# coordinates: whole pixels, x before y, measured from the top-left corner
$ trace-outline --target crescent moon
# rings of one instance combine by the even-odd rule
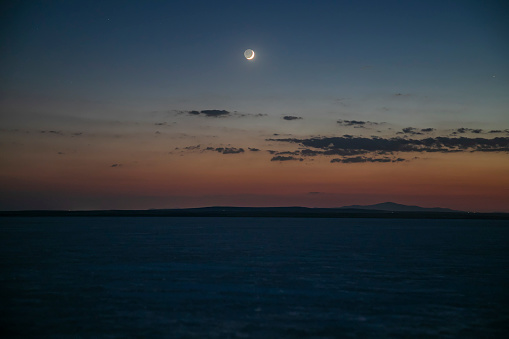
[[[244,56],[245,56],[247,60],[252,60],[255,56],[255,52],[253,50],[249,49],[248,49],[244,52]]]

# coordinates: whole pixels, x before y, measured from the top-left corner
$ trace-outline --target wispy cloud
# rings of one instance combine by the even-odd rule
[[[250,113],[244,113],[234,112],[233,115],[237,117],[252,117],[256,118],[269,116],[267,114],[257,113],[256,114]]]
[[[201,150],[204,151],[214,151],[223,154],[236,154],[243,153],[246,151],[242,148],[230,147],[207,147]],[[200,145],[196,146],[191,146],[184,148],[187,150],[196,150],[200,149]]]
[[[214,149],[218,152],[224,154],[235,154],[244,153],[244,149],[243,148],[227,147],[224,148],[222,147]]]
[[[177,115],[187,114],[193,116],[201,116],[215,118],[231,117],[242,118],[259,118],[268,116],[267,114],[259,113],[247,113],[235,111],[222,110],[214,109],[209,109],[205,110],[187,110],[181,111],[183,110],[172,110],[172,112],[176,112]],[[164,125],[167,123],[156,123],[156,125]]]
[[[419,132],[417,128],[411,127],[405,127],[407,128],[403,128],[402,131],[404,134],[417,135],[421,135],[424,133]]]
[[[186,112],[190,115],[212,117],[222,117],[230,115],[230,112],[226,110],[223,110],[211,109],[209,110],[203,110],[199,111],[195,110],[188,111]]]
[[[39,132],[41,133],[45,134],[44,133],[56,135],[64,135],[64,133],[60,131],[52,130],[47,131],[43,130]]]
[[[342,158],[336,158],[331,160],[330,162],[333,163],[363,163],[367,162],[376,163],[392,163],[405,161],[405,159],[401,158],[388,158],[390,157],[376,158],[366,157],[356,156],[358,157]]]
[[[291,156],[283,156],[279,155],[277,156],[273,156],[275,157],[271,158],[271,161],[303,161],[303,159],[302,158],[298,158]]]
[[[286,115],[288,116],[284,116],[283,119],[286,120],[290,121],[293,120],[300,120],[304,118],[296,116],[292,116]]]
[[[500,132],[504,134],[505,130],[486,130],[463,127],[451,130],[461,135],[455,136],[450,134],[451,129],[438,130],[432,127],[421,128],[415,127],[405,127],[398,130],[388,126],[384,132],[385,136],[366,136],[347,134],[340,136],[324,136],[296,137],[289,134],[272,133],[272,137],[265,139],[266,147],[248,147],[244,148],[230,145],[227,140],[215,146],[203,147],[197,145],[181,148],[181,152],[197,152],[211,151],[226,155],[250,152],[258,152],[261,157],[266,151],[271,155],[266,159],[274,162],[295,161],[307,161],[317,157],[329,158],[330,163],[396,163],[418,159],[414,156],[407,157],[402,154],[416,153],[509,152],[509,137],[488,137]],[[359,120],[339,120],[338,124],[351,127],[370,125],[379,125],[388,123]],[[286,120],[297,120],[297,116]],[[287,148],[293,144],[294,148]]]
[[[296,138],[274,139],[268,139],[274,141],[299,144],[306,147],[324,150],[324,154],[328,154],[325,152],[363,151],[372,152],[378,151],[397,152],[463,152],[467,151],[471,152],[480,151],[491,152],[496,151],[509,152],[509,138],[499,137],[491,139],[481,138],[469,138],[463,137],[459,138],[441,137],[420,139],[390,138],[373,137],[369,138],[359,137],[350,138],[342,137],[317,137],[301,139]]]
[[[369,121],[351,120],[347,120],[339,119],[337,122],[339,125],[347,127],[362,128],[369,126],[382,124],[384,123],[373,122]]]
[[[454,132],[461,134],[467,133],[469,132],[473,133],[478,134],[482,133],[484,131],[481,129],[463,128],[459,128]]]

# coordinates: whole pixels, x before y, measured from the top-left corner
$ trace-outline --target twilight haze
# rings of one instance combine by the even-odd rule
[[[507,5],[501,1],[290,1],[167,1],[2,1],[0,13],[0,210],[47,209],[131,209],[195,207],[217,205],[246,206],[290,206],[331,207],[392,201],[405,204],[473,211],[509,211],[509,26]],[[245,60],[245,49],[256,51],[254,60]]]

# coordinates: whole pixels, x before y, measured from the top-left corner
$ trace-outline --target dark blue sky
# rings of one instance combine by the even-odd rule
[[[449,106],[461,96],[464,104],[476,107],[476,111],[467,113],[467,120],[475,120],[475,115],[483,104],[493,111],[488,120],[495,122],[504,120],[500,110],[508,104],[501,96],[508,90],[506,57],[509,53],[507,10],[500,1],[372,1],[260,1],[256,2],[166,1],[21,1],[5,5],[2,17],[2,92],[22,96],[41,95],[50,97],[105,101],[121,106],[132,99],[142,109],[150,110],[150,105],[186,109],[181,101],[193,101],[202,108],[210,107],[250,110],[254,104],[264,113],[282,108],[268,101],[283,101],[290,110],[301,108],[303,95],[307,98],[306,110],[319,114],[320,102],[348,97],[364,100],[362,109],[374,110],[382,95],[400,92],[422,94],[438,105]],[[257,54],[257,62],[247,65],[241,54],[247,48],[253,48]]]

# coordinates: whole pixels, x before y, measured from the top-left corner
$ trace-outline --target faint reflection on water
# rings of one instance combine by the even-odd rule
[[[54,338],[87,337],[253,338],[422,337],[505,337],[509,330],[509,224],[505,221],[458,220],[317,219],[265,218],[1,218],[0,222],[1,286],[1,328],[12,337]]]

